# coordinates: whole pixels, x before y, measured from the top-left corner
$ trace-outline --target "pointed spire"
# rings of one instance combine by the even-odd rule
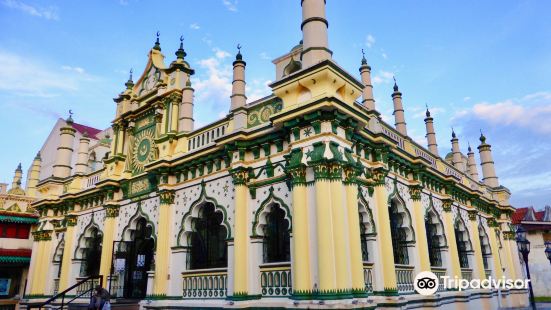
[[[41,160],[41,155],[40,151],[38,151],[34,159],[35,160]]]
[[[429,110],[427,102],[426,104],[426,113],[425,113],[427,118],[431,117],[430,111]]]
[[[242,46],[239,44],[237,45],[238,53],[236,55],[236,60],[242,60],[243,58],[242,53],[241,55],[241,50]]]
[[[452,126],[452,138],[456,139],[456,135],[454,131],[454,129]]]
[[[183,60],[187,54],[184,50],[183,47],[183,43],[184,37],[182,36],[184,35],[180,36],[180,44],[179,48],[176,52],[175,54],[177,57],[177,59],[179,59]]]
[[[157,31],[156,36],[156,41],[154,46],[153,49],[160,51],[161,51],[160,41],[159,40],[160,33],[161,32]]]
[[[483,183],[491,187],[498,187],[499,183],[498,178],[496,174],[495,169],[493,158],[491,150],[491,145],[486,143],[486,139],[481,129],[481,133],[480,140],[481,144],[478,147],[482,170],[483,179]]]
[[[402,134],[402,135],[407,136],[407,128],[405,120],[405,115],[402,100],[402,94],[403,93],[399,92],[395,77],[393,75],[394,83],[394,88],[393,86],[394,91],[391,96],[393,100],[394,109],[393,113],[395,117],[395,126],[396,130]]]
[[[368,65],[364,50],[362,48],[362,57],[361,66],[359,70],[360,71],[362,83],[364,87],[362,91],[362,95],[363,99],[362,104],[365,107],[369,110],[375,110],[375,101],[373,97],[373,88],[371,78],[371,67]]]
[[[458,139],[452,126],[452,140],[451,138],[452,146],[452,163],[455,168],[461,171],[464,171],[463,162],[461,153],[459,145]]]
[[[22,171],[22,167],[21,163],[19,163],[16,169],[16,171]]]
[[[467,163],[468,167],[468,171],[471,178],[476,181],[479,181],[479,177],[477,167],[476,161],[474,156],[474,152],[473,152],[469,141],[468,146],[468,152],[467,157],[468,155],[468,161]]]
[[[128,80],[125,84],[125,85],[128,90],[132,89],[133,85],[134,87],[133,78],[133,69],[131,68],[129,72],[129,78]]]
[[[439,157],[437,144],[436,140],[436,136],[433,121],[433,119],[430,114],[427,103],[426,105],[426,118],[424,119],[426,127],[426,135],[428,147],[430,152],[435,155]]]
[[[301,0],[302,12],[302,19],[301,28],[303,36],[303,47],[302,58],[303,68],[307,68],[328,59],[332,58],[332,52],[329,48],[328,39],[328,22],[326,18],[326,0]]]

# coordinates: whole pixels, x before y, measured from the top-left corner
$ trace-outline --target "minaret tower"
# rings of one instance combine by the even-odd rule
[[[325,12],[326,0],[301,0],[302,10],[302,22],[301,27],[303,35],[303,45],[302,60],[303,68],[306,68],[318,63],[327,59],[331,59],[332,53],[328,46],[328,23]]]
[[[402,93],[400,92],[394,77],[394,84],[393,89],[394,91],[392,95],[393,102],[394,108],[395,126],[397,131],[401,133],[402,135],[407,136],[407,129],[405,119],[404,111],[402,101]]]
[[[235,61],[233,63],[233,75],[231,101],[231,108],[230,112],[234,113],[234,129],[240,129],[246,127],[246,111],[243,110],[243,107],[245,107],[247,98],[245,94],[246,85],[245,78],[245,71],[246,63],[243,59],[241,52],[241,45],[237,45],[238,51]]]
[[[16,169],[14,175],[11,188],[14,189],[20,187],[22,178],[22,167],[20,162]]]
[[[85,132],[81,138],[79,140],[79,144],[77,161],[75,170],[75,174],[77,174],[82,175],[87,173],[88,171],[89,150],[90,138],[89,138],[87,133]]]
[[[474,156],[474,152],[473,152],[471,147],[469,143],[468,150],[468,168],[470,177],[476,181],[479,181],[479,177],[477,168],[476,161]]]
[[[72,111],[66,121],[66,126],[60,127],[60,140],[56,155],[55,163],[53,167],[53,177],[58,178],[65,178],[70,176],[72,167],[71,168],[71,163],[73,151],[73,142],[75,135],[76,130],[72,127],[73,121],[72,116]]]
[[[424,119],[426,127],[426,135],[429,151],[436,156],[439,156],[438,151],[437,143],[436,140],[436,136],[433,121],[433,119],[427,106],[426,114],[426,118]]]
[[[480,139],[481,143],[478,147],[482,170],[483,179],[483,183],[491,187],[498,187],[499,185],[498,177],[496,175],[494,163],[492,156],[491,149],[491,145],[486,143],[486,137],[481,133]]]
[[[26,191],[28,196],[32,197],[36,197],[37,191],[37,185],[39,181],[40,176],[41,162],[41,155],[39,151],[33,160],[32,165],[30,171],[28,175],[27,184],[27,189]]]
[[[368,64],[363,49],[362,50],[363,55],[360,69],[359,69],[361,76],[361,80],[364,87],[362,93],[363,98],[362,103],[368,110],[375,110],[375,102],[373,96],[373,88],[371,78],[371,68]]]
[[[453,166],[457,169],[461,171],[463,171],[462,160],[458,139],[453,129],[452,130],[452,137],[451,141],[452,145],[452,156]]]
[[[194,127],[193,109],[194,103],[193,104],[194,94],[194,90],[191,85],[191,81],[189,76],[186,84],[182,91],[182,101],[180,110],[179,121],[179,130],[182,132],[191,132]]]

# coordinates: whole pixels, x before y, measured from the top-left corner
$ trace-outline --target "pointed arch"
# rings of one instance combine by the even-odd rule
[[[467,227],[462,217],[458,214],[455,221],[454,226],[455,238],[461,268],[468,268],[469,264],[468,255],[473,251],[472,245]]]
[[[397,213],[400,217],[400,228],[405,232],[406,236],[405,242],[411,243],[415,243],[415,232],[413,228],[412,218],[410,213],[406,206],[405,200],[401,196],[398,191],[397,181],[395,179],[394,184],[394,188],[393,192],[389,195],[388,202],[388,207],[392,209],[394,207]]]
[[[272,185],[269,189],[269,194],[267,198],[262,202],[260,207],[256,211],[252,226],[252,236],[263,236],[263,227],[267,224],[266,220],[266,216],[270,213],[274,205],[278,205],[283,210],[285,214],[285,218],[289,223],[289,232],[293,231],[292,230],[292,215],[289,206],[280,198],[274,195],[274,189]]]
[[[444,231],[444,227],[443,223],[434,207],[432,197],[431,195],[429,202],[429,206],[426,210],[424,218],[425,228],[430,265],[433,266],[438,267],[442,266],[442,255],[441,250],[447,246],[447,242],[446,237]]]
[[[63,237],[59,242],[55,249],[54,254],[52,260],[52,262],[57,263],[61,263],[63,257],[63,253],[65,245],[65,238]]]
[[[127,224],[124,228],[121,235],[121,241],[132,241],[132,235],[135,230],[139,220],[143,218],[146,222],[147,227],[151,228],[151,237],[156,245],[156,237],[155,226],[153,222],[149,217],[143,210],[141,206],[141,202],[138,202],[136,211],[134,215],[130,219]]]
[[[80,236],[77,242],[77,246],[73,256],[75,260],[80,260],[84,259],[84,253],[88,246],[87,242],[92,238],[94,233],[97,232],[102,236],[102,232],[100,229],[98,224],[94,222],[94,216],[92,215],[90,221],[87,226],[83,229],[83,233]]]
[[[375,236],[377,233],[376,225],[373,216],[371,208],[370,209],[369,204],[361,193],[361,191],[358,191],[358,209],[360,216],[360,220],[364,230],[360,232],[369,236]]]
[[[430,218],[432,223],[436,226],[436,231],[438,239],[438,246],[441,247],[448,247],[447,238],[445,234],[444,225],[442,220],[439,214],[434,206],[433,200],[431,195],[429,202],[429,206],[426,210],[425,215],[425,219]]]
[[[193,223],[194,219],[198,219],[200,217],[200,213],[203,206],[210,203],[214,206],[214,211],[222,213],[222,224],[225,228],[227,233],[226,239],[231,239],[231,226],[228,221],[227,211],[223,206],[219,205],[216,199],[208,196],[206,193],[206,185],[203,179],[201,183],[201,192],[197,200],[192,203],[190,209],[186,212],[182,218],[180,225],[180,229],[177,236],[177,246],[187,245],[189,236],[193,229]],[[184,243],[181,242],[184,240]]]
[[[478,227],[481,251],[483,259],[483,264],[485,269],[489,269],[489,258],[491,257],[492,253],[489,238],[487,233],[483,225],[479,225]]]

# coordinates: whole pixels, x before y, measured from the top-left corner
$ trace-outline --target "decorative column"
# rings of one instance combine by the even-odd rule
[[[328,49],[328,21],[326,20],[325,7],[325,0],[301,0],[302,12],[302,21],[301,28],[303,35],[303,51],[301,56],[304,67],[305,68],[309,67],[327,59],[331,59],[332,52]]]
[[[79,145],[76,165],[75,174],[79,174],[82,175],[87,173],[88,171],[89,148],[90,138],[89,138],[87,133],[85,132],[83,136],[79,140]]]
[[[38,249],[37,258],[31,278],[31,284],[30,295],[39,296],[45,296],[49,294],[46,290],[50,266],[51,264],[51,255],[52,241],[51,239],[53,231],[51,230],[42,230],[33,232],[33,237],[36,242],[38,242]]]
[[[103,277],[103,283],[107,285],[107,280],[113,281],[107,277],[111,274],[111,271],[113,255],[114,237],[116,232],[116,228],[117,220],[119,213],[119,206],[115,204],[104,204],[105,216],[103,234],[102,248],[100,266],[100,273]]]
[[[437,143],[433,120],[427,106],[426,114],[426,118],[424,119],[426,127],[426,135],[428,147],[430,152],[436,156],[439,156]]]
[[[448,256],[449,254],[447,270],[448,275],[452,278],[456,277],[461,278],[461,270],[458,251],[456,240],[457,236],[455,234],[452,208],[453,200],[448,198],[442,200],[444,228],[448,246]]]
[[[362,91],[362,105],[369,110],[375,110],[375,101],[373,97],[373,88],[371,78],[371,68],[368,64],[364,53],[362,48],[362,53],[363,55],[360,69],[359,69],[361,76],[362,83],[364,87]]]
[[[331,211],[333,223],[333,246],[335,253],[336,287],[339,294],[349,294],[352,288],[350,262],[350,241],[349,237],[348,208],[346,198],[343,194],[345,193],[342,180],[342,175],[343,171],[340,163],[331,163],[329,172],[331,203]],[[359,225],[359,219],[356,223]]]
[[[511,279],[515,279],[522,278],[522,274],[519,269],[520,265],[517,265],[515,258],[515,256],[518,257],[518,251],[516,247],[515,232],[513,231],[504,231],[503,234],[504,243],[503,244],[506,255],[507,262],[505,271],[507,278]]]
[[[179,111],[179,131],[184,132],[189,132],[193,131],[194,126],[193,111],[193,104],[194,90],[191,85],[191,81],[189,76],[187,82],[186,80],[186,85],[183,89],[182,94],[182,100],[181,105]]]
[[[463,171],[463,162],[457,137],[454,131],[452,129],[452,137],[451,141],[452,145],[452,156],[453,166],[460,171]]]
[[[467,166],[468,164],[468,169],[470,177],[476,181],[479,181],[479,177],[477,167],[476,161],[474,156],[474,152],[473,152],[471,147],[469,144],[468,149],[468,161]]]
[[[233,113],[234,123],[234,130],[246,128],[247,124],[247,117],[246,112],[244,109],[246,102],[247,98],[245,94],[246,92],[246,88],[245,73],[246,63],[243,59],[242,53],[241,55],[240,51],[241,47],[242,46],[238,45],[238,53],[234,62],[233,63],[233,76],[232,85],[231,104],[230,113]]]
[[[31,170],[28,176],[27,185],[27,196],[31,197],[36,198],[37,194],[37,187],[39,180],[40,176],[41,164],[41,155],[39,151],[32,162]]]
[[[394,109],[395,125],[396,130],[402,134],[402,135],[407,136],[407,130],[403,105],[402,100],[402,94],[399,90],[397,83],[396,85],[396,80],[394,80],[395,84],[394,82],[392,97]]]
[[[71,285],[70,281],[72,265],[72,261],[71,260],[73,256],[75,248],[75,227],[77,223],[78,216],[70,214],[65,216],[66,224],[66,229],[64,238],[65,246],[64,244],[63,255],[61,265],[61,270],[59,284],[59,292],[60,292],[66,289]]]
[[[376,223],[375,225],[378,229],[376,246],[378,255],[374,259],[374,276],[375,274],[374,289],[376,294],[385,295],[397,295],[397,282],[395,268],[391,234],[389,211],[388,193],[385,186],[385,179],[389,171],[382,167],[372,170],[372,176],[374,183],[374,188],[375,206],[373,209],[373,216]]]
[[[249,294],[249,243],[250,239],[249,232],[249,226],[251,222],[249,219],[248,200],[248,189],[246,184],[249,178],[249,170],[244,167],[238,167],[231,170],[235,189],[234,204],[235,211],[234,220],[234,279],[233,299],[246,299]]]
[[[22,170],[21,163],[19,163],[15,171],[13,179],[11,188],[14,189],[20,187],[22,178]]]
[[[171,116],[170,125],[170,132],[172,133],[176,133],[178,132],[179,112],[179,106],[182,99],[180,94],[179,96],[173,96],[172,98],[171,109],[170,118]]]
[[[127,155],[125,165],[125,171],[129,172],[132,171],[132,162],[134,142],[135,137],[133,133],[134,131],[135,126],[135,122],[133,121],[129,121],[127,126],[127,130],[126,130],[128,138],[127,144],[126,155]]]
[[[289,174],[291,178],[291,190],[293,210],[292,221],[292,276],[293,298],[298,299],[312,295],[312,289],[310,269],[310,253],[309,218],[306,182],[306,167],[302,165],[289,170]]]
[[[125,134],[125,128],[124,124],[121,123],[118,127],[118,131],[117,136],[118,141],[116,149],[116,155],[123,154],[124,150]]]
[[[494,273],[494,277],[498,279],[503,276],[503,271],[501,263],[499,256],[499,247],[496,234],[498,229],[498,223],[494,218],[490,218],[488,222],[490,229],[489,234],[489,238],[492,254],[493,269]]]
[[[416,240],[417,255],[418,259],[417,260],[419,265],[415,267],[418,272],[425,271],[431,271],[431,266],[429,256],[428,242],[426,237],[425,216],[424,217],[425,211],[421,202],[421,196],[423,187],[420,184],[410,185],[409,190],[410,196],[413,202],[413,208],[414,212],[412,214],[413,220],[415,224]]]
[[[170,215],[171,207],[174,203],[175,194],[174,191],[168,190],[163,190],[159,193],[160,199],[158,226],[158,237],[156,249],[155,266],[155,274],[153,288],[153,296],[166,296],[167,292],[170,257],[170,242],[171,230]]]
[[[479,224],[477,220],[478,214],[478,210],[468,210],[469,222],[470,222],[471,242],[473,248],[474,254],[474,262],[473,275],[479,279],[485,279],[485,272],[481,248],[479,230]]]
[[[349,167],[345,169],[345,177],[344,184],[346,196],[346,202],[348,223],[349,245],[350,270],[351,276],[352,292],[355,297],[366,297],[365,286],[365,282],[363,272],[363,263],[361,245],[361,235],[359,221],[358,198],[358,186],[356,178],[356,170]]]
[[[483,179],[483,183],[491,187],[498,187],[499,183],[497,175],[496,175],[494,163],[491,150],[491,145],[486,143],[486,137],[481,133],[480,139],[481,143],[478,147],[482,170]]]
[[[320,295],[327,294],[334,294],[337,288],[335,266],[336,258],[335,258],[333,217],[332,211],[331,188],[329,177],[331,167],[325,163],[319,163],[313,167],[314,173],[316,205],[316,220],[317,242],[318,274],[319,283],[318,288]]]
[[[70,116],[66,121],[66,126],[60,128],[60,140],[55,159],[55,163],[53,167],[53,176],[57,178],[65,178],[70,176],[72,167],[71,168],[71,163],[73,151],[73,142],[75,135],[76,130],[72,127],[73,121]]]

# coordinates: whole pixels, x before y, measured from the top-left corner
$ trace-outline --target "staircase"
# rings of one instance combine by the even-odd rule
[[[74,285],[59,293],[44,302],[34,303],[21,303],[21,310],[25,305],[27,309],[57,309],[61,310],[68,309],[87,309],[93,291],[96,285],[99,285],[103,287],[103,277],[100,275],[85,278]],[[76,292],[76,295],[69,296],[68,292]]]

